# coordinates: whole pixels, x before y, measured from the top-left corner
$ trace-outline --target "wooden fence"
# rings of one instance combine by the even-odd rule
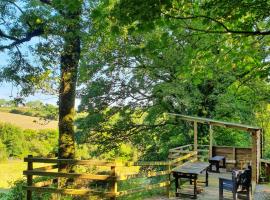
[[[212,149],[212,156],[221,155],[219,156],[224,156],[226,157],[227,169],[230,170],[235,168],[239,168],[240,169],[244,168],[246,164],[251,163],[252,157],[252,152],[251,148],[246,148],[227,146],[213,146]],[[194,151],[194,145],[192,144],[188,144],[188,145],[177,147],[169,150],[169,159],[173,159],[187,153]],[[209,150],[209,145],[198,145],[197,150],[198,151],[197,155],[198,159],[209,162],[208,161],[208,159],[210,155]]]
[[[97,195],[101,197],[107,197],[112,199],[121,196],[158,188],[165,188],[168,194],[169,194],[171,182],[171,175],[170,177],[171,170],[174,166],[178,166],[186,162],[195,161],[196,159],[197,153],[193,151],[189,151],[167,161],[154,162],[115,162],[95,160],[84,160],[62,159],[37,158],[30,155],[23,160],[28,163],[27,170],[22,173],[27,176],[27,184],[24,188],[27,192],[27,200],[32,200],[32,192],[41,192],[58,193],[66,195],[78,195],[82,196]],[[59,188],[57,185],[57,178],[72,178],[76,185],[76,181],[81,180],[92,183],[100,182],[104,183],[100,189],[95,188],[90,188],[86,187],[86,189],[78,188]],[[165,177],[156,183],[149,182],[145,185],[127,190],[121,190],[118,186],[121,182],[139,178],[152,178],[155,177]],[[58,165],[63,163],[75,166],[79,166],[92,167],[91,173],[62,173],[57,171]],[[33,183],[33,176],[46,177],[46,180]],[[44,163],[53,164],[44,167],[34,168],[34,163]]]

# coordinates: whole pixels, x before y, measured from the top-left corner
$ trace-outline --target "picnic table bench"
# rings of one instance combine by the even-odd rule
[[[172,173],[175,179],[176,196],[178,196],[180,194],[192,196],[196,199],[197,197],[198,191],[197,189],[198,175],[204,173],[202,172],[206,171],[205,180],[205,186],[208,186],[208,173],[209,163],[205,162],[190,162],[172,169]],[[194,187],[193,194],[189,194],[180,192],[178,191],[181,189],[179,185],[179,180],[181,186],[181,178],[185,178],[189,179],[190,183],[190,184],[194,183]]]
[[[211,172],[215,172],[220,173],[219,168],[226,168],[226,160],[225,156],[215,156],[209,159],[210,167],[209,171]],[[216,170],[213,170],[212,167],[214,164],[216,168]],[[222,161],[223,165],[221,167],[220,165],[220,161]]]

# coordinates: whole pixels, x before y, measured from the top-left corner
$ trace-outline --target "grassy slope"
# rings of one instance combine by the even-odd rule
[[[20,127],[24,129],[32,129],[36,130],[47,129],[57,129],[58,123],[57,121],[45,121],[37,117],[32,117],[18,114],[14,114],[5,112],[0,112],[0,122],[3,122],[12,124]]]
[[[0,122],[4,122],[12,124],[20,127],[24,129],[32,129],[36,130],[47,129],[57,129],[57,126],[58,122],[56,121],[52,121],[46,122],[37,117],[33,117],[5,112],[0,112]],[[21,160],[10,160],[6,161],[0,162],[0,192],[5,192],[11,185],[13,181],[23,178],[23,172],[26,168],[26,163],[25,163]],[[44,166],[44,164],[35,164],[34,168],[35,167]]]
[[[3,192],[4,190],[9,188],[15,180],[17,180],[23,178],[23,170],[26,170],[27,164],[28,163],[25,163],[21,160],[6,160],[8,161],[4,161],[0,162],[0,184],[0,193],[1,191]],[[35,164],[34,167],[44,166],[46,164]]]

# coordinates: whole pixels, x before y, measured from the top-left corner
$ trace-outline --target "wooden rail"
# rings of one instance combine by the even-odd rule
[[[228,146],[213,146],[212,149],[212,156],[221,155],[226,157],[226,161],[228,169],[229,170],[233,169],[234,168],[240,168],[240,169],[244,168],[246,164],[251,163],[252,157],[252,153],[251,148],[244,148]],[[177,147],[169,150],[169,159],[174,159],[177,157],[190,153],[194,151],[194,145],[192,144]],[[209,145],[197,145],[197,154],[198,159],[206,161],[208,161],[209,155],[210,155],[209,148],[210,150]]]
[[[37,158],[30,155],[23,160],[28,163],[27,169],[23,173],[27,178],[27,184],[24,188],[27,192],[27,200],[32,200],[32,192],[42,192],[57,193],[67,195],[79,195],[84,196],[94,194],[103,197],[107,197],[114,199],[120,196],[127,195],[147,190],[152,190],[158,188],[166,188],[167,193],[169,196],[171,181],[171,170],[173,166],[180,165],[188,161],[193,161],[197,154],[194,150],[187,153],[181,153],[181,155],[166,161],[155,161],[123,162],[111,161],[89,160],[56,159],[48,158]],[[73,178],[75,185],[77,180],[86,180],[93,183],[93,182],[97,181],[105,183],[101,189],[94,189],[90,188],[82,189],[58,188],[57,183],[58,178]],[[91,167],[95,166],[102,168],[102,174],[97,172],[85,173],[62,173],[57,171],[57,167],[61,162],[75,166],[80,166]],[[124,189],[118,188],[120,181],[127,181],[131,179],[160,177],[164,176],[163,180],[153,184],[148,184],[126,190]],[[34,183],[33,176],[46,177],[48,180],[38,182]],[[54,164],[48,166],[36,168],[33,167],[34,163],[43,163]],[[134,172],[135,167],[136,171]]]

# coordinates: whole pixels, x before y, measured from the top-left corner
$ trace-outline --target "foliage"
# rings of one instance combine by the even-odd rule
[[[99,145],[100,152],[114,148],[119,149],[123,143],[130,143],[149,159],[164,159],[169,148],[192,142],[191,124],[185,123],[164,113],[178,113],[212,118],[254,125],[258,125],[256,117],[258,111],[258,105],[266,105],[269,100],[269,87],[268,80],[269,70],[268,47],[269,37],[249,37],[245,35],[259,35],[266,31],[268,27],[258,32],[252,32],[250,18],[245,18],[248,13],[244,8],[238,17],[229,22],[224,14],[224,19],[229,28],[224,32],[231,32],[239,24],[243,25],[241,31],[234,34],[221,34],[224,28],[220,23],[214,21],[216,12],[212,11],[210,20],[203,17],[187,19],[191,15],[209,13],[214,6],[211,0],[201,4],[169,1],[153,2],[145,1],[140,3],[132,0],[124,0],[120,1],[106,1],[100,4],[94,16],[94,21],[98,31],[92,37],[97,42],[89,44],[89,53],[85,55],[84,60],[91,60],[91,62],[83,62],[80,71],[80,76],[82,100],[80,110],[89,113],[85,118],[79,120],[78,141],[91,143]],[[246,134],[231,130],[219,132],[220,138],[216,138],[218,143],[244,146],[250,144]],[[203,145],[208,143],[208,128],[199,125],[200,141]],[[265,15],[255,19],[267,26],[268,20],[264,21]],[[178,19],[177,14],[184,15],[185,19]],[[260,16],[259,12],[254,15]]]
[[[7,112],[29,116],[38,117],[48,120],[57,120],[58,118],[58,108],[55,106],[51,104],[43,104],[42,102],[38,101],[30,101],[25,104],[25,106],[18,107],[12,106],[5,107],[7,106],[2,106],[0,109],[0,111]]]
[[[13,183],[13,185],[10,189],[8,193],[1,195],[0,196],[0,200],[22,200],[26,199],[26,192],[23,188],[23,186],[26,186],[26,180],[24,179],[19,179]],[[47,200],[51,199],[51,194],[49,193],[39,193],[33,192],[33,197],[32,195],[33,200]],[[45,181],[47,179],[42,177],[43,178],[34,178],[33,182]]]
[[[30,130],[24,130],[15,126],[8,124],[0,123],[0,141],[2,141],[2,146],[1,150],[5,150],[8,157],[22,158],[30,154],[36,156],[44,156],[55,155],[57,148],[57,143],[58,135],[56,131],[52,130],[42,130],[38,131]]]

